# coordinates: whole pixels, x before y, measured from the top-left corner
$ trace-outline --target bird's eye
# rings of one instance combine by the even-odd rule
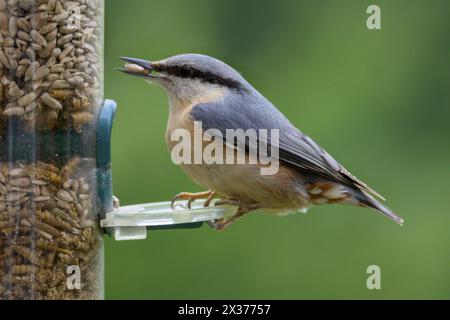
[[[179,77],[186,78],[191,78],[193,75],[193,70],[191,68],[181,67],[180,67],[177,72]]]

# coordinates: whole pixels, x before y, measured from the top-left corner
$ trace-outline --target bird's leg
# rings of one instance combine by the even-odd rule
[[[204,204],[204,207],[209,207],[212,201],[217,195],[217,193],[212,191],[211,190],[210,194],[206,200]]]
[[[223,231],[233,223],[239,218],[250,212],[255,210],[260,209],[260,206],[256,204],[244,204],[240,201],[228,199],[224,199],[216,202],[215,205],[228,205],[237,206],[238,208],[237,212],[231,217],[227,219],[221,219],[207,222],[209,226],[219,231]]]
[[[184,200],[188,200],[188,201],[187,205],[189,209],[191,209],[191,205],[193,201],[201,199],[206,199],[205,205],[203,206],[209,206],[209,205],[215,196],[217,194],[213,191],[209,189],[208,191],[196,193],[192,193],[184,192],[179,194],[172,198],[171,204],[171,208],[174,209],[176,201]]]

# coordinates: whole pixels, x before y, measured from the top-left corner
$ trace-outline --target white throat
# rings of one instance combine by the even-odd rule
[[[190,106],[201,103],[205,103],[215,101],[222,97],[227,89],[221,85],[208,83],[197,79],[172,78],[170,82],[165,87],[169,97],[171,108],[178,106]]]

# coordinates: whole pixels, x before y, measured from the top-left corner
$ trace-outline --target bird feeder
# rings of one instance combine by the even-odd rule
[[[159,229],[179,227],[199,227],[203,221],[222,218],[235,212],[229,207],[203,208],[199,202],[191,211],[181,207],[177,210],[172,210],[169,203],[144,204],[118,208],[113,207],[110,143],[112,124],[116,108],[114,101],[103,99],[103,46],[104,0],[0,0],[0,278],[0,299],[100,299],[104,297],[103,234],[107,233],[119,240],[144,239],[149,228]]]

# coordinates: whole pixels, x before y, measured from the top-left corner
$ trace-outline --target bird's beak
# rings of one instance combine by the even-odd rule
[[[127,57],[119,57],[126,62],[124,68],[116,68],[116,70],[123,72],[123,73],[148,79],[156,79],[165,78],[164,76],[154,71],[153,67],[152,62],[140,59],[131,58]]]

